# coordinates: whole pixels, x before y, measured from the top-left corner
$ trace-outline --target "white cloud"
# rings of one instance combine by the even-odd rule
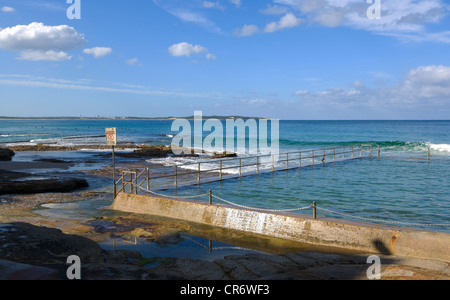
[[[213,32],[222,33],[221,29],[213,22],[207,18],[201,13],[193,10],[189,7],[181,7],[189,1],[182,1],[176,4],[178,5],[173,5],[173,3],[161,0],[153,0],[153,3],[170,14],[176,17],[185,22],[193,23],[203,27],[208,30]]]
[[[208,53],[206,56],[207,59],[210,60],[216,60],[217,58],[214,54]]]
[[[394,108],[407,111],[412,108],[417,109],[425,107],[445,108],[448,110],[450,98],[450,67],[439,65],[431,65],[427,66],[421,66],[410,70],[405,78],[393,86],[377,88],[370,88],[364,85],[360,80],[353,83],[351,88],[346,88],[340,87],[317,91],[298,90],[295,94],[301,99],[304,106],[313,107],[322,107],[328,110],[333,107],[337,109],[346,108],[385,109]]]
[[[126,84],[114,83],[108,83],[101,81],[96,81],[83,79],[75,80],[69,80],[53,78],[38,77],[27,75],[6,75],[0,74],[0,85],[22,87],[43,88],[69,90],[76,90],[97,92],[144,95],[151,96],[184,97],[201,98],[210,99],[220,97],[214,93],[187,93],[183,92],[158,89],[150,89],[146,87]],[[123,88],[117,87],[122,86]]]
[[[426,25],[430,24],[434,24],[440,21],[445,17],[449,15],[449,6],[442,0],[409,0],[381,1],[381,19],[377,20],[368,19],[367,12],[372,3],[367,3],[367,1],[355,0],[273,0],[276,5],[282,5],[296,11],[311,24],[317,24],[328,27],[345,26],[357,29],[369,31],[377,34],[390,35],[398,37],[404,40],[417,41],[415,42],[424,41],[450,42],[448,32],[439,32],[427,33]]]
[[[133,58],[126,61],[126,63],[127,65],[132,66],[138,64],[139,64],[140,67],[141,63],[140,65],[138,58]]]
[[[266,9],[261,10],[259,11],[263,14],[270,15],[281,15],[285,14],[289,12],[289,8],[285,6],[274,5],[268,4]]]
[[[84,45],[86,41],[83,35],[78,33],[75,29],[66,25],[54,26],[47,26],[42,23],[34,22],[28,25],[19,25],[6,28],[0,31],[0,49],[7,50],[56,50],[67,51]]]
[[[209,8],[223,10],[225,9],[225,7],[221,5],[219,1],[215,2],[207,1],[203,1],[202,6],[204,8]]]
[[[242,2],[241,0],[229,0],[229,2],[233,4],[238,8],[241,6]]]
[[[412,69],[408,74],[407,78],[399,88],[399,92],[403,95],[418,98],[437,98],[450,97],[450,67],[439,65],[440,66],[433,65],[428,66],[421,66],[415,69]]]
[[[1,11],[6,13],[10,13],[15,12],[15,9],[12,7],[5,6],[1,8]]]
[[[46,51],[42,50],[26,50],[21,52],[21,53],[17,59],[21,60],[36,61],[65,61],[69,60],[73,57],[63,51],[56,51],[50,50]]]
[[[36,61],[60,61],[69,60],[72,58],[65,52],[80,47],[86,43],[84,36],[80,34],[73,28],[66,25],[54,26],[47,26],[42,23],[35,22],[28,25],[19,25],[0,30],[0,49],[12,51],[21,51],[18,59]]]
[[[263,30],[263,32],[268,33],[272,33],[281,30],[289,28],[293,28],[298,26],[304,22],[304,20],[297,18],[294,14],[289,12],[282,17],[279,21],[267,24]],[[260,31],[259,27],[255,25],[250,25],[246,24],[241,28],[236,29],[232,32],[234,36],[243,37],[250,36],[259,33]]]
[[[281,18],[278,22],[274,22],[270,23],[265,27],[264,32],[270,33],[288,28],[291,28],[299,26],[300,24],[304,22],[304,20],[297,18],[294,14],[290,13],[287,13],[286,15]]]
[[[199,45],[195,45],[195,46],[186,42],[181,42],[183,43],[175,44],[169,47],[169,53],[173,56],[185,56],[189,57],[193,54],[199,54],[203,52],[207,52],[208,50],[204,47]]]
[[[83,53],[90,55],[91,55],[95,58],[100,58],[108,55],[112,53],[112,49],[107,47],[93,47],[95,48],[91,48],[85,49],[84,48]]]
[[[259,33],[260,31],[257,25],[244,25],[243,27],[238,29],[234,30],[233,35],[241,37],[250,36]]]
[[[171,55],[176,57],[180,57],[184,56],[189,57],[192,55],[196,55],[204,53],[206,53],[206,57],[209,61],[211,59],[215,60],[216,56],[213,54],[208,52],[208,49],[202,46],[198,45],[193,45],[189,43],[185,42],[180,43],[176,44],[170,46],[168,50]]]

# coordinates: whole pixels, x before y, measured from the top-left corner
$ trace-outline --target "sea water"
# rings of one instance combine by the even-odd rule
[[[189,195],[202,194],[211,189],[216,196],[241,205],[267,209],[290,209],[307,206],[316,201],[318,206],[336,212],[318,211],[323,216],[348,219],[354,216],[376,222],[398,222],[400,226],[450,232],[449,226],[424,226],[450,223],[450,121],[280,121],[280,153],[335,147],[358,147],[362,144],[372,146],[375,154],[379,146],[383,152],[380,158],[356,160],[267,174],[203,185],[199,187],[181,188],[178,195]],[[0,122],[0,146],[33,145],[40,143],[53,143],[59,146],[88,145],[105,145],[104,129],[108,127],[117,127],[119,143],[153,144],[169,145],[176,132],[171,131],[172,121],[110,120],[9,120]],[[158,163],[170,167],[205,160],[205,157],[170,157],[162,159],[151,159],[146,162],[146,168]],[[90,160],[100,151],[90,149],[76,153],[81,160]],[[238,153],[239,157],[248,157],[248,153]],[[431,161],[425,160],[430,149]],[[19,155],[16,159],[24,159],[28,157]],[[175,191],[167,191],[168,196]]]

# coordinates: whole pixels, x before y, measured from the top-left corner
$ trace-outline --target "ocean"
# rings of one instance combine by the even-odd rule
[[[450,223],[450,121],[280,121],[279,147],[282,153],[336,147],[357,147],[362,144],[371,146],[375,149],[382,148],[381,158],[362,159],[318,166],[248,177],[194,187],[181,188],[177,195],[199,195],[211,190],[219,197],[241,205],[269,209],[289,209],[306,206],[315,201],[319,207],[327,209],[319,211],[319,216],[357,220],[430,230],[450,232],[450,227],[440,225]],[[171,131],[172,121],[117,120],[1,120],[0,125],[0,147],[9,147],[19,145],[35,145],[42,143],[60,146],[105,145],[105,127],[117,127],[119,143],[169,145],[177,132]],[[111,158],[97,155],[110,150],[81,149],[70,153],[19,153],[14,159],[24,161],[38,157],[75,157],[79,163],[75,168],[89,167],[82,161],[96,161],[108,166]],[[170,167],[203,161],[205,157],[170,157],[143,161],[144,167],[151,167],[156,164]],[[250,157],[249,153],[237,153],[239,157]],[[431,161],[425,160],[429,150],[431,155]],[[132,147],[123,151],[134,151]],[[103,186],[107,191],[111,186]],[[168,196],[174,192],[167,191]]]

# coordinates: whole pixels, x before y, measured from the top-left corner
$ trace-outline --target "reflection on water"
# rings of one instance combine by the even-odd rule
[[[135,237],[130,237],[126,238],[122,237],[116,237],[104,242],[100,243],[101,247],[106,250],[113,250],[117,251],[122,250],[126,250],[139,252],[144,258],[190,258],[211,261],[218,260],[230,255],[241,255],[263,253],[263,252],[236,246],[220,242],[183,234],[178,236],[178,241],[173,241],[170,243],[160,243]]]

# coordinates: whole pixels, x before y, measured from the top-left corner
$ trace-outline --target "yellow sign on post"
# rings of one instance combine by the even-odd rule
[[[116,174],[115,165],[115,156],[114,149],[117,143],[117,132],[116,128],[106,128],[105,132],[106,134],[106,145],[108,146],[112,146],[112,153],[113,173],[113,197],[115,201],[116,195],[116,189],[115,172]]]
[[[116,146],[117,142],[116,128],[106,128],[106,145],[109,146]]]

